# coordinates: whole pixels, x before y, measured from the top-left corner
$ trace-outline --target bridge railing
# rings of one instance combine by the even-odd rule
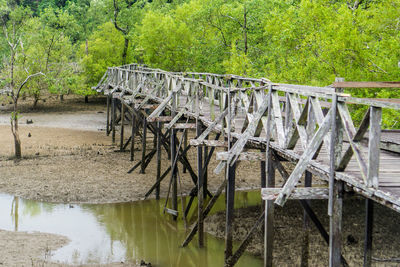
[[[217,174],[227,163],[232,165],[238,158],[248,140],[258,140],[277,150],[293,153],[298,161],[296,167],[283,187],[275,203],[282,205],[290,195],[307,167],[311,162],[334,161],[335,171],[339,173],[345,171],[351,159],[355,158],[358,164],[358,171],[366,187],[379,188],[379,155],[381,144],[381,130],[382,108],[400,110],[400,104],[387,101],[355,98],[335,91],[334,87],[318,87],[273,83],[265,79],[255,79],[237,76],[190,72],[186,73],[168,72],[135,64],[109,68],[97,89],[118,92],[123,96],[133,99],[140,95],[143,99],[137,106],[142,107],[149,101],[155,101],[160,104],[147,118],[151,120],[159,116],[166,108],[173,111],[173,119],[166,127],[172,127],[185,113],[202,120],[208,128],[206,132],[214,130],[222,131],[231,140],[232,135],[237,141],[229,147],[228,156],[216,169]],[[367,106],[366,113],[357,129],[349,111],[349,105],[360,105]],[[365,140],[367,134],[368,145],[360,143]],[[197,141],[204,142],[204,134]],[[332,138],[332,129],[334,129],[334,138]]]

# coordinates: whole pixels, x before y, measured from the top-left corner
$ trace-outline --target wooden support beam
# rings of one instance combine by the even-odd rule
[[[366,267],[370,267],[372,264],[372,251],[373,229],[373,225],[374,213],[373,200],[366,198],[365,201],[365,231],[364,252],[364,261],[363,266]]]
[[[240,153],[237,159],[239,161],[265,161],[265,153],[259,152],[243,152],[241,153]],[[229,159],[230,153],[231,152],[217,152],[217,160],[223,161],[227,161]]]
[[[265,201],[265,218],[264,241],[264,267],[273,267],[273,251],[274,229],[274,202],[269,200]],[[268,156],[267,167],[267,185],[270,189],[275,186],[275,170],[272,158],[272,153],[269,152]]]
[[[172,192],[172,209],[177,210],[178,208],[177,186],[177,166],[176,161],[178,157],[177,156],[176,140],[177,140],[176,134],[176,130],[171,128],[170,133],[170,140],[171,162],[171,168],[172,176],[171,174]],[[171,110],[171,115],[173,118],[176,114],[177,100],[177,96],[176,92],[172,92],[172,96],[171,101],[172,99]],[[178,216],[173,216],[173,219],[176,220]]]
[[[219,197],[225,188],[227,183],[227,180],[224,180],[217,190],[217,191],[213,196],[205,208],[203,212],[203,218],[205,218],[209,213],[217,201]],[[196,233],[198,229],[198,222],[196,222],[191,231],[188,235],[184,241],[181,246],[184,247],[188,245],[193,238]]]
[[[131,173],[142,164],[142,160],[137,163],[127,172],[128,174]],[[154,156],[154,155],[156,151],[154,150],[153,150],[145,156],[145,161],[150,157]]]
[[[124,151],[124,130],[125,124],[125,105],[121,100],[121,121],[120,138],[120,151]]]
[[[147,134],[147,121],[145,116],[143,116],[143,126],[142,143],[142,163],[140,173],[143,174],[145,173],[145,158],[146,152]]]
[[[371,106],[370,109],[370,127],[369,134],[368,157],[368,161],[367,184],[368,187],[372,187],[376,189],[379,187],[379,167],[381,134],[382,109],[382,108],[375,107]]]
[[[212,140],[206,140],[200,141],[197,139],[191,139],[189,142],[191,146],[200,146],[217,147],[227,147],[227,145],[228,145],[226,141]]]
[[[197,194],[198,200],[198,245],[200,248],[204,246],[204,231],[203,216],[204,194],[204,186],[203,188],[204,182],[203,161],[203,154],[202,147],[198,146],[197,149],[197,156],[198,176],[198,180],[197,184],[198,188]],[[197,137],[201,135],[202,131],[202,125],[201,121],[197,118],[196,125],[196,135]]]
[[[168,174],[171,170],[171,166],[170,165],[167,169],[160,177],[156,182],[148,191],[145,195],[145,199],[147,199],[150,194],[158,187],[159,187],[159,186],[162,181]]]
[[[161,176],[161,132],[162,124],[161,122],[157,122],[157,128],[156,126],[157,132],[156,139],[157,161],[157,167],[156,182],[160,180]],[[160,197],[160,187],[159,182],[158,185],[156,187],[156,199],[159,199]]]
[[[150,122],[168,122],[172,120],[172,116],[159,116],[157,117],[147,118],[147,121]]]
[[[172,128],[175,129],[196,129],[196,124],[194,123],[175,123],[173,126],[168,128],[166,124],[164,127],[166,129]]]
[[[130,155],[130,161],[133,161],[134,159],[134,155],[135,141],[135,137],[136,133],[138,126],[137,128],[136,114],[133,110],[133,107],[132,110],[132,116],[131,121],[132,125],[131,132],[131,138]]]
[[[109,136],[110,130],[110,95],[107,95],[107,113],[106,117],[107,115],[106,122],[106,135]]]
[[[112,101],[112,108],[111,113],[112,119],[111,123],[112,137],[112,143],[115,144],[116,125],[116,101],[117,101],[113,96]]]
[[[233,232],[234,212],[234,208],[235,186],[235,180],[236,162],[233,166],[227,165],[227,177],[228,183],[227,181],[226,198],[226,209],[225,232],[225,266],[229,266],[228,259],[232,256],[233,250]]]
[[[265,212],[265,210],[259,217],[256,222],[252,227],[247,234],[245,238],[241,243],[238,248],[232,256],[227,260],[227,264],[226,265],[230,266],[234,266],[245,251],[248,246],[253,239],[254,235],[260,224],[264,223]]]
[[[332,205],[332,214],[330,217],[330,223],[329,246],[329,266],[332,267],[340,266],[342,262],[341,251],[342,227],[342,217],[343,195],[343,181],[334,181],[334,189],[333,193],[334,195]]]
[[[329,195],[329,189],[327,188],[318,188],[306,187],[302,188],[297,187],[293,191],[289,198],[290,199],[328,199]],[[261,191],[263,200],[275,200],[278,196],[280,192],[281,188],[263,188]]]

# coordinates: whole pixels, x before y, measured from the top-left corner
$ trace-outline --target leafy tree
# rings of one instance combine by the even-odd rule
[[[83,73],[85,82],[88,87],[95,86],[109,66],[116,66],[121,64],[122,58],[122,53],[120,53],[124,48],[124,38],[120,32],[116,30],[111,22],[108,22],[99,27],[99,30],[94,32],[89,38],[88,41],[90,48],[87,55],[86,53],[84,44],[81,45],[78,56],[82,58],[81,62],[83,69]],[[133,59],[131,54],[129,52],[126,59],[130,61]]]

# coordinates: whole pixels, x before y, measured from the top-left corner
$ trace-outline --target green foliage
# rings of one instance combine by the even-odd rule
[[[116,66],[121,65],[122,59],[122,52],[124,45],[124,38],[122,34],[114,28],[114,25],[110,22],[108,22],[99,27],[99,30],[93,33],[88,40],[89,47],[88,54],[86,54],[84,43],[81,45],[78,56],[82,58],[81,62],[83,70],[84,79],[87,87],[95,86],[109,66]],[[127,54],[130,62],[133,59],[131,54]]]

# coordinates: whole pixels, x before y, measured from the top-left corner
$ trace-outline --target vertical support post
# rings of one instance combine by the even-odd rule
[[[161,134],[162,124],[161,122],[157,122],[157,128],[156,126],[157,132],[157,141],[156,145],[157,153],[157,172],[156,181],[160,181],[159,180],[161,176]],[[156,198],[157,200],[160,199],[160,185],[158,184],[156,188]]]
[[[303,236],[302,249],[301,262],[300,267],[305,267],[309,265],[308,263],[309,257],[309,236],[311,228],[310,227],[310,220],[308,216],[306,211],[304,211],[303,218]],[[306,170],[305,175],[305,187],[311,187],[312,185],[312,175],[313,174]],[[311,206],[311,201],[307,200],[308,205]]]
[[[227,162],[227,169],[226,173],[227,177],[224,179],[227,179],[226,196],[226,211],[225,234],[225,254],[224,252],[225,260],[225,266],[229,266],[228,259],[232,256],[233,250],[233,231],[232,227],[234,219],[234,208],[235,186],[235,180],[236,162],[231,166],[231,162]],[[231,102],[230,81],[228,81],[228,86],[229,86],[227,94],[227,100],[228,116],[227,123],[228,151],[231,147],[231,131],[232,113]]]
[[[198,177],[197,185],[198,189],[197,191],[198,203],[198,244],[200,248],[204,246],[204,233],[203,216],[204,194],[204,189],[203,185],[204,181],[203,170],[203,147],[201,146],[197,146],[197,155]],[[197,117],[196,122],[196,136],[198,137],[201,135],[202,131],[202,126],[201,122]]]
[[[366,198],[365,201],[365,209],[366,213],[365,222],[365,233],[364,254],[364,267],[370,267],[372,262],[372,253],[373,225],[374,209],[373,205],[373,201],[370,199]]]
[[[107,111],[106,126],[106,135],[109,136],[110,130],[110,94],[107,94]]]
[[[172,181],[172,209],[174,210],[178,210],[177,186],[177,165],[176,163],[174,167],[174,163],[176,156],[177,152],[176,141],[176,130],[172,126],[171,130],[170,139],[171,146],[170,144],[171,153]],[[173,91],[172,94],[173,94],[171,106],[171,116],[174,117],[176,116],[176,104],[177,106],[176,97],[176,92]],[[178,218],[175,216],[173,216],[174,220]]]
[[[121,122],[120,139],[120,151],[123,151],[124,149],[124,132],[125,116],[125,104],[123,100],[121,100]]]
[[[147,120],[146,116],[143,115],[143,126],[142,143],[142,154],[141,169],[140,173],[143,174],[145,173],[145,161],[146,151],[147,127]]]
[[[186,150],[188,143],[188,131],[184,131],[184,141],[183,139],[184,143],[184,150]],[[186,173],[187,171],[186,167],[187,166],[183,165],[183,173]]]
[[[231,167],[228,162],[228,167],[227,175],[228,173],[227,181],[228,179],[226,195],[227,200],[226,209],[226,217],[225,240],[225,266],[230,266],[227,260],[232,256],[233,250],[233,230],[234,212],[234,208],[235,186],[235,180],[236,162]]]
[[[272,267],[273,259],[273,250],[274,228],[274,205],[273,201],[265,201],[265,218],[264,241],[264,267]],[[273,165],[272,154],[269,146],[271,135],[272,126],[271,121],[272,86],[270,83],[268,90],[268,103],[267,126],[266,137],[267,141],[266,146],[267,179],[266,183],[268,187],[275,187],[275,169]]]
[[[369,160],[368,161],[367,186],[370,187],[378,188],[379,184],[379,178],[378,180],[379,172],[379,168],[380,158],[379,160],[380,152],[381,126],[382,114],[382,108],[370,106],[370,122],[369,137],[368,156]]]
[[[111,111],[112,120],[111,124],[112,130],[112,143],[115,144],[115,140],[116,128],[115,130],[116,124],[115,126],[116,122],[116,100],[112,95],[112,113]]]
[[[341,248],[342,226],[342,217],[343,195],[343,182],[335,180],[336,158],[336,152],[335,150],[336,146],[337,132],[338,128],[336,116],[337,116],[337,95],[333,93],[332,98],[332,107],[331,105],[332,113],[331,137],[330,152],[330,166],[329,189],[329,199],[328,214],[330,217],[330,224],[329,247],[329,266],[332,267],[340,266],[341,262]]]
[[[130,155],[130,161],[133,161],[134,159],[134,150],[135,142],[136,126],[137,128],[136,122],[136,118],[134,110],[135,106],[133,102],[132,105],[132,116],[131,121],[132,125],[131,134],[131,138]]]
[[[273,251],[274,229],[274,201],[269,200],[265,202],[265,226],[264,241],[265,245],[264,252],[264,267],[269,267],[273,266]],[[274,169],[271,153],[269,153],[268,160],[268,176],[267,187],[275,187],[275,167]]]
[[[204,156],[203,173],[203,194],[205,199],[207,197],[208,183],[208,165],[206,161],[207,161],[208,153],[208,147],[206,146],[204,146]],[[208,136],[204,139],[208,140],[209,138],[209,136]]]

